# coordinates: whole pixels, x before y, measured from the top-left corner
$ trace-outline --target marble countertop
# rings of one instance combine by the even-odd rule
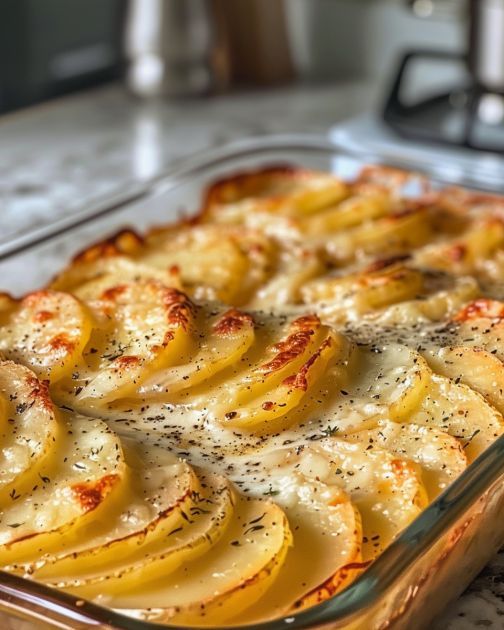
[[[108,87],[69,97],[7,116],[0,120],[0,244],[56,218],[66,217],[119,192],[124,194],[173,166],[182,159],[199,150],[219,146],[237,138],[292,131],[323,132],[333,123],[349,115],[365,111],[375,96],[375,91],[363,82],[334,87],[286,88],[271,92],[247,93],[190,100],[142,102],[127,94],[119,87]]]
[[[194,100],[142,102],[128,95],[119,86],[110,86],[62,99],[0,118],[0,246],[27,235],[56,219],[65,220],[111,196],[126,196],[194,152],[221,145],[234,139],[276,133],[299,132],[325,132],[336,122],[369,110],[377,103],[379,95],[372,84],[354,82],[330,86],[293,87],[255,93],[244,93]],[[473,630],[480,627],[498,630],[504,629],[504,553],[500,553],[437,624],[435,630]]]

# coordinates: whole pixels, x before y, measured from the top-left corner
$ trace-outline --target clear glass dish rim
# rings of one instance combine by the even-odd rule
[[[500,436],[449,488],[420,514],[382,554],[348,587],[331,598],[305,611],[267,622],[236,626],[225,626],[226,629],[239,628],[243,630],[277,630],[283,627],[302,629],[347,619],[374,605],[414,562],[428,551],[504,474],[504,436]],[[7,258],[45,242],[103,215],[117,211],[130,203],[151,195],[166,192],[211,169],[240,158],[259,156],[278,151],[293,151],[354,158],[360,162],[374,163],[411,170],[435,183],[451,185],[451,182],[431,176],[410,159],[399,156],[394,161],[371,152],[350,151],[318,135],[306,134],[290,134],[250,138],[231,143],[220,148],[201,152],[172,169],[147,183],[134,199],[115,197],[97,211],[53,231],[46,231],[42,237],[35,238],[1,257]],[[83,627],[104,624],[110,629],[139,630],[155,630],[161,628],[187,630],[187,626],[179,626],[138,620],[21,577],[0,571],[0,601],[15,602],[18,609],[28,612],[34,608],[45,613],[47,619],[51,621],[51,611],[59,614],[60,619],[79,620]],[[277,164],[281,161],[274,158],[270,164]]]

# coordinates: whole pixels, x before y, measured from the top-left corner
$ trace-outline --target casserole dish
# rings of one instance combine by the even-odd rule
[[[252,627],[274,628],[286,626],[299,627],[370,628],[425,626],[463,588],[502,543],[504,531],[495,525],[504,497],[500,488],[503,472],[500,463],[504,445],[501,437],[436,501],[348,588],[330,600],[299,614]],[[354,174],[361,164],[379,161],[372,156],[349,156],[322,142],[293,139],[246,144],[212,155],[210,159],[198,159],[192,164],[153,183],[134,203],[102,209],[95,222],[83,221],[72,230],[53,235],[18,251],[5,252],[0,265],[5,289],[19,294],[45,284],[64,261],[100,236],[131,223],[139,229],[176,218],[177,214],[198,208],[201,191],[213,180],[234,171],[260,167],[267,164],[288,162],[312,169],[329,171],[345,177]],[[22,616],[24,627],[52,624],[56,627],[150,628],[159,626],[130,619],[88,603],[13,576],[5,575],[0,590],[6,626],[17,627],[8,617]],[[421,192],[423,182],[412,177],[407,192],[413,198]]]

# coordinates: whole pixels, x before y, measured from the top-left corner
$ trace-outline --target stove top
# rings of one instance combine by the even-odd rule
[[[377,115],[366,114],[337,124],[330,131],[330,140],[343,148],[354,153],[380,156],[392,163],[403,164],[409,168],[425,171],[431,176],[445,182],[504,193],[504,155],[465,147],[457,147],[403,138]]]

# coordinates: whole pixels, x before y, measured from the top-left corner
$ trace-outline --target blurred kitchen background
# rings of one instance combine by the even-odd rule
[[[127,77],[138,92],[176,94],[219,92],[245,86],[279,84],[297,81],[316,82],[363,78],[377,81],[389,79],[402,52],[416,48],[465,52],[467,48],[469,3],[462,0],[132,0],[4,0],[0,6],[0,111],[5,112],[72,91]],[[493,0],[481,1],[485,4],[502,4]],[[163,65],[156,66],[156,54]]]

